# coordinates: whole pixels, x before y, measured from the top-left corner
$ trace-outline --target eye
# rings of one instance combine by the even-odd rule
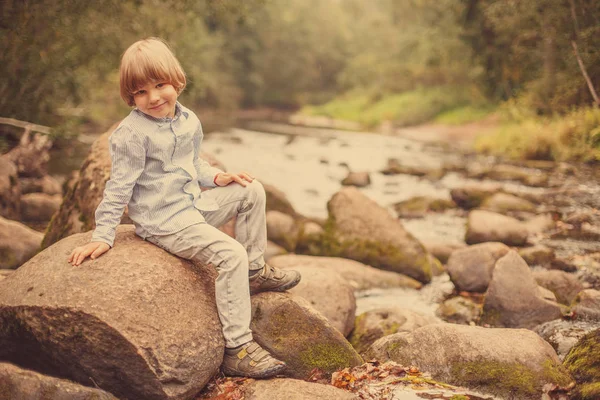
[[[166,84],[164,83],[160,83],[155,86],[158,88],[160,88],[164,86]]]
[[[145,94],[146,91],[144,90],[138,90],[138,91],[134,93],[134,96],[142,95]]]

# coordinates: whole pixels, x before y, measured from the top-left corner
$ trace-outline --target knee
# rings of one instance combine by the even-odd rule
[[[222,252],[223,263],[221,263],[220,268],[230,270],[234,269],[243,268],[248,269],[248,256],[245,248],[238,242],[232,239],[231,242],[228,242],[226,248]]]
[[[254,205],[261,205],[266,204],[266,195],[265,190],[262,184],[258,180],[255,179],[250,183],[247,185],[249,199]]]

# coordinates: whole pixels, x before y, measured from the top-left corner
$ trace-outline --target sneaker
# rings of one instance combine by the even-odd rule
[[[266,263],[261,272],[260,272],[249,278],[250,293],[251,295],[267,291],[272,291],[281,292],[293,288],[300,282],[301,276],[299,272],[291,270],[282,270],[271,266]]]
[[[254,341],[251,341],[235,349],[226,348],[224,358],[222,365],[222,370],[225,375],[247,377],[257,379],[268,378],[281,373],[286,367],[285,363],[272,357],[269,353]]]

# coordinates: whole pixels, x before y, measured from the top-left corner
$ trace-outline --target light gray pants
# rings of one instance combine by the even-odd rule
[[[252,340],[252,333],[250,329],[251,313],[249,286],[249,269],[254,270],[261,269],[264,265],[264,254],[267,242],[266,227],[266,199],[264,187],[255,179],[245,187],[235,183],[203,192],[202,196],[213,198],[220,206],[217,211],[202,211],[206,223],[195,224],[173,234],[148,236],[147,240],[177,256],[215,266],[218,274],[215,284],[217,310],[223,329],[223,333],[227,347],[235,347]],[[234,216],[238,216],[235,227],[236,238],[234,239],[216,228],[224,224]]]

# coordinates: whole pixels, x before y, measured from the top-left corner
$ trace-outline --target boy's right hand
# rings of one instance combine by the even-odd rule
[[[89,256],[93,260],[100,256],[106,252],[110,249],[109,245],[103,242],[91,242],[86,245],[78,247],[73,250],[68,259],[68,262],[74,266],[78,266]]]

